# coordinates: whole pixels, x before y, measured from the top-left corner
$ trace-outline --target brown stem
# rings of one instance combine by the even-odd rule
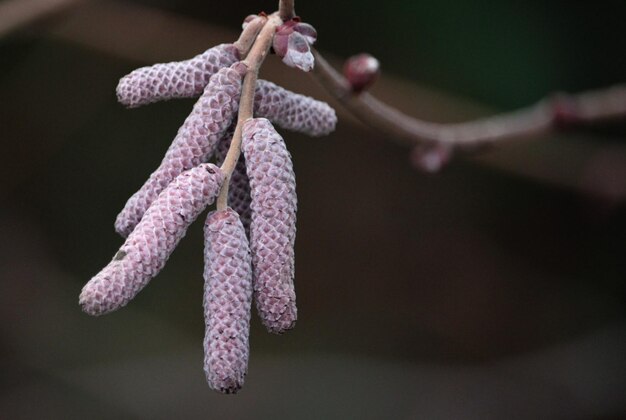
[[[240,100],[237,123],[228,152],[221,167],[225,179],[217,199],[217,210],[224,210],[227,206],[228,192],[230,179],[241,153],[242,130],[244,122],[253,117],[254,96],[257,82],[258,72],[269,51],[276,28],[283,22],[277,14],[273,14],[268,19],[258,35],[247,57],[243,62],[247,67],[247,71],[244,78]]]
[[[248,22],[243,30],[238,40],[232,44],[239,50],[240,57],[244,58],[248,53],[259,33],[267,21],[267,17],[259,16]]]
[[[295,16],[294,1],[295,0],[280,0],[279,3],[279,7],[278,12],[280,17],[283,21],[287,21]]]
[[[433,123],[411,117],[380,101],[367,92],[353,93],[348,81],[329,64],[317,51],[313,49],[315,60],[314,74],[323,86],[360,120],[366,124],[385,133],[390,133],[397,139],[410,146],[421,144],[440,144],[462,150],[471,150],[505,140],[539,133],[559,126],[593,122],[599,120],[626,116],[626,85],[569,96],[563,95],[541,101],[535,105],[512,112],[461,123]]]

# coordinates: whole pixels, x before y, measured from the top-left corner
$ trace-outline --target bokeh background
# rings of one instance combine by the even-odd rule
[[[438,175],[423,174],[410,165],[409,150],[356,122],[335,103],[341,120],[335,133],[319,140],[284,132],[297,171],[299,201],[296,273],[299,319],[296,329],[283,336],[267,335],[253,315],[250,368],[245,388],[236,396],[221,396],[208,389],[202,369],[202,221],[195,223],[162,272],[126,309],[95,319],[81,313],[76,301],[82,285],[106,264],[122,242],[112,229],[116,213],[156,166],[194,101],[179,100],[128,111],[115,102],[116,80],[138,66],[190,57],[217,43],[233,41],[244,15],[276,8],[275,1],[144,0],[140,1],[4,0],[0,6],[0,419],[98,419],[243,418],[268,419],[626,419],[626,267],[624,255],[626,239],[626,120],[520,140],[478,156],[460,157]],[[529,104],[554,91],[577,91],[626,82],[626,4],[622,1],[585,2],[528,0],[491,2],[362,0],[358,1],[296,1],[296,11],[319,30],[318,49],[337,59],[367,50],[381,60],[384,74],[373,90],[377,96],[414,115],[437,121],[458,121]],[[289,88],[331,101],[315,81],[270,57],[262,75]]]

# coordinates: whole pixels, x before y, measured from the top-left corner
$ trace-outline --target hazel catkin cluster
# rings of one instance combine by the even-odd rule
[[[238,117],[238,108],[247,65],[240,61],[239,52],[233,44],[222,44],[186,61],[158,64],[136,70],[121,79],[117,89],[118,101],[131,108],[163,100],[200,96],[190,114],[182,125],[159,166],[137,192],[129,199],[115,222],[115,230],[126,239],[109,264],[85,285],[79,297],[80,306],[90,315],[102,315],[123,307],[161,270],[190,225],[216,198],[228,181],[228,206],[209,213],[205,225],[204,305],[206,333],[204,342],[206,379],[211,388],[224,393],[235,393],[242,387],[247,371],[249,348],[250,309],[254,300],[261,321],[271,333],[282,333],[294,326],[297,316],[294,282],[294,250],[297,204],[294,174],[290,155],[282,138],[273,125],[312,136],[320,136],[333,132],[336,122],[335,111],[325,103],[288,91],[268,81],[258,80],[254,97],[254,118],[244,121],[242,128],[241,155],[231,174],[209,161],[214,158],[218,166],[223,163],[230,148]],[[305,24],[293,22],[280,28],[288,45],[305,38],[307,45],[314,41],[314,29]],[[309,59],[287,46],[282,57],[302,63]]]

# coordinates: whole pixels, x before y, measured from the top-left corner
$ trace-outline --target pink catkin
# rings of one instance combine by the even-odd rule
[[[255,115],[268,119],[282,128],[316,137],[326,135],[334,131],[337,121],[335,110],[324,102],[316,100],[310,97],[291,92],[271,82],[259,80],[255,94]]]
[[[296,215],[297,201],[295,187],[295,177],[289,153],[282,138],[267,119],[256,118],[246,121],[243,127],[242,150],[245,156],[248,176],[250,181],[252,199],[251,203],[252,215],[250,235],[250,242],[252,254],[254,294],[258,313],[263,323],[270,332],[281,333],[293,327],[297,317],[294,282],[294,248],[296,228]]]
[[[250,200],[251,202],[249,180],[246,172],[245,157],[241,155],[231,176],[228,194],[228,202],[230,207],[238,213],[247,234],[249,235],[251,215]],[[234,124],[229,130],[217,147],[216,154],[216,164],[221,165],[226,157],[234,132]]]
[[[163,189],[179,174],[204,162],[212,155],[217,144],[231,123],[237,111],[241,88],[242,78],[246,67],[242,64],[238,63],[229,68],[224,68],[218,71],[210,80],[204,92],[179,130],[160,165],[144,184],[127,202],[124,208],[117,217],[115,224],[116,231],[124,237],[128,236],[139,222],[145,212]]]
[[[266,118],[282,128],[317,137],[329,134],[335,129],[337,118],[334,109],[326,103],[307,96],[294,93],[267,81],[258,80],[255,96],[255,115]],[[209,81],[210,76],[216,72],[215,66],[208,65],[204,68],[193,61],[202,56],[198,56],[191,60],[161,64],[136,70],[127,76],[121,79],[118,89],[118,98],[121,103],[128,105],[131,98],[140,98],[132,101],[134,107],[167,99],[195,97],[202,93],[202,87],[199,83],[193,84],[187,82],[188,75],[199,71],[203,76],[195,75],[194,79]],[[158,81],[157,75],[165,75],[167,83]],[[223,45],[207,51],[205,55],[217,48],[228,51]],[[158,66],[159,71],[149,70]]]
[[[204,343],[205,356],[204,367],[208,384],[214,390],[228,394],[237,392],[243,385],[248,366],[250,315],[252,296],[252,275],[250,251],[244,228],[236,212],[229,208],[225,210],[210,213],[205,224],[205,262],[204,277],[205,281],[204,302],[206,333]]]
[[[212,164],[202,164],[180,175],[161,193],[109,264],[85,285],[79,297],[79,302],[85,312],[91,315],[99,315],[108,313],[126,305],[164,266],[171,253],[185,234],[188,227],[207,206],[214,201],[223,181],[223,175],[220,169]]]
[[[192,97],[200,95],[209,81],[210,77],[222,68],[230,66],[239,60],[239,54],[237,48],[232,44],[220,44],[188,60],[178,62],[162,63],[137,69],[120,79],[116,92],[118,101],[128,107],[132,108],[159,101],[183,97]]]

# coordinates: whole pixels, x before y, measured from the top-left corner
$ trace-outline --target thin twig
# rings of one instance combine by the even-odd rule
[[[59,12],[73,5],[79,3],[79,0],[7,0],[0,3],[0,37],[48,15]]]
[[[239,107],[238,119],[234,134],[227,154],[221,167],[225,179],[221,190],[217,199],[217,210],[223,210],[227,208],[227,203],[229,184],[232,173],[240,156],[242,136],[242,128],[245,121],[253,117],[254,98],[258,72],[269,51],[276,28],[276,27],[283,23],[277,14],[273,14],[268,19],[256,39],[247,57],[243,62],[247,66],[247,70],[243,83]]]
[[[392,134],[395,138],[410,146],[422,144],[440,144],[462,150],[471,150],[505,140],[536,134],[558,126],[592,122],[606,119],[626,116],[626,85],[620,85],[607,89],[588,92],[571,96],[559,95],[553,98],[544,100],[532,106],[512,112],[461,123],[433,123],[411,117],[390,106],[383,103],[368,93],[353,93],[347,80],[330,65],[317,51],[313,50],[315,61],[314,74],[324,87],[358,118],[366,124],[383,132]]]
[[[237,41],[233,45],[239,50],[240,57],[244,58],[248,53],[261,29],[266,24],[267,18],[263,16],[258,16],[251,21],[247,23],[240,36]]]
[[[294,1],[295,0],[280,0],[279,3],[279,8],[278,12],[280,17],[283,21],[287,21],[295,16]]]

